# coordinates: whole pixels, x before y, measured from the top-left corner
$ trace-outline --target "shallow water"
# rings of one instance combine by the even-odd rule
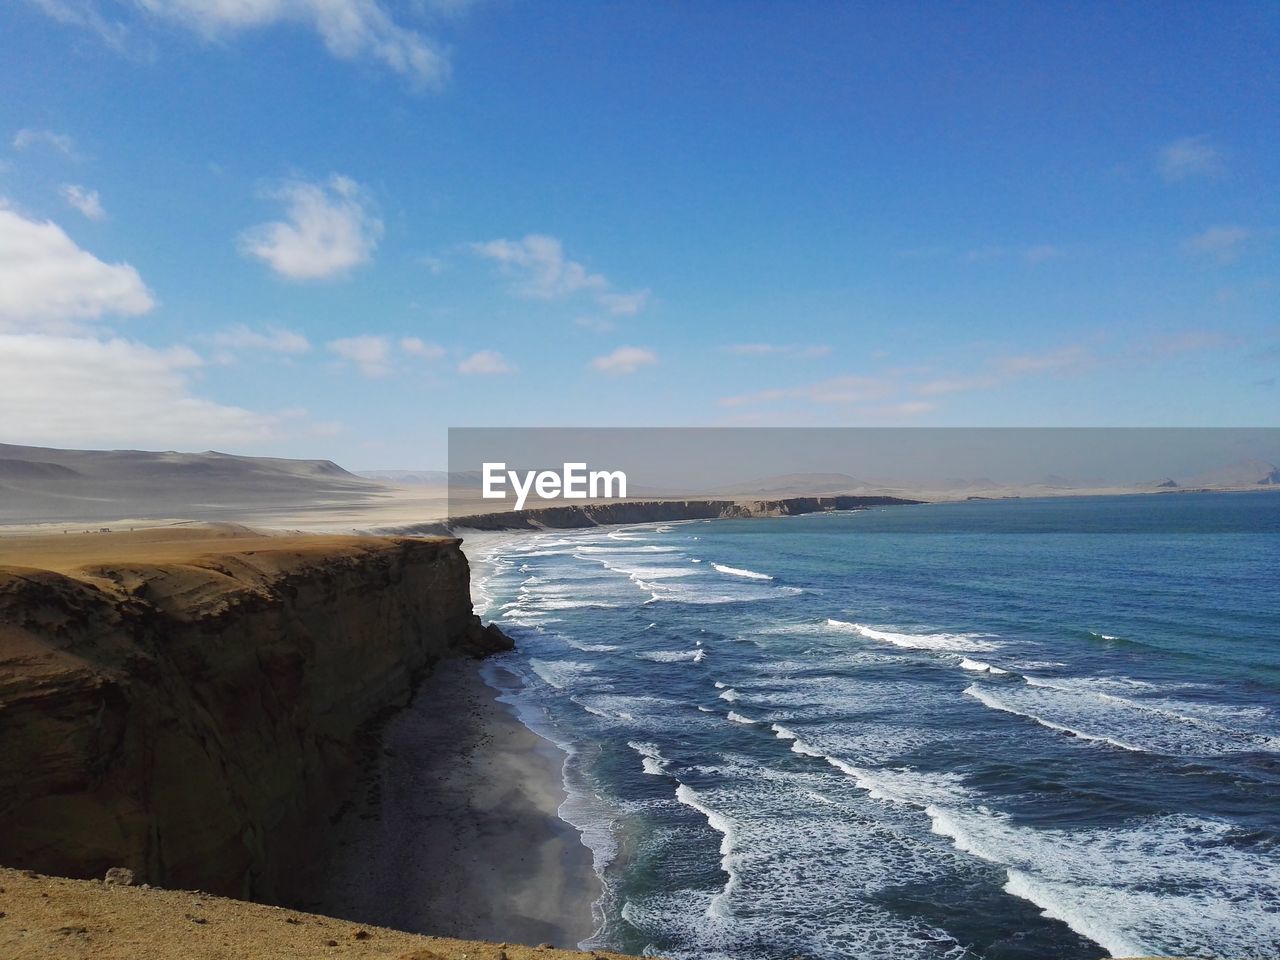
[[[565,818],[582,828],[606,887],[595,945],[681,957],[880,957],[1093,958],[1102,954],[1275,957],[1280,945],[1280,496],[1263,493],[944,504],[792,518],[702,522],[534,534],[480,543],[477,601],[519,641],[503,664],[524,679],[516,697],[531,725],[567,748]]]

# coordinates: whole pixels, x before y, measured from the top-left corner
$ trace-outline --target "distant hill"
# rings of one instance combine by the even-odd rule
[[[24,523],[46,521],[87,522],[124,517],[145,518],[180,517],[187,519],[245,519],[256,510],[282,507],[364,502],[385,492],[386,487],[346,471],[331,461],[236,456],[212,451],[192,453],[121,450],[110,451],[72,450],[0,444],[0,523]]]
[[[842,473],[791,473],[723,485],[717,492],[770,497],[826,495],[864,489],[868,486],[861,480]]]
[[[1275,464],[1255,458],[1250,458],[1213,470],[1201,473],[1180,483],[1185,487],[1231,488],[1245,488],[1253,486],[1271,486],[1280,485],[1280,469]]]

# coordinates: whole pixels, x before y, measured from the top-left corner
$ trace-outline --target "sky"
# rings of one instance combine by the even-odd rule
[[[16,0],[0,6],[0,441],[64,447],[206,450],[333,459],[352,469],[444,467],[449,426],[1280,426],[1280,4],[609,3],[485,0]]]

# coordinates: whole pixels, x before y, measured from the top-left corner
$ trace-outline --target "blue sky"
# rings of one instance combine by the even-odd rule
[[[1280,8],[1273,3],[1147,5],[409,2],[366,0],[21,0],[0,10],[0,394],[5,441],[63,446],[173,448],[330,457],[354,468],[442,466],[449,425],[1280,425]]]

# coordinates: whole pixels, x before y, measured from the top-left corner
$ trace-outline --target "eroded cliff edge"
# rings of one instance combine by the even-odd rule
[[[354,785],[362,758],[361,731],[385,711],[408,701],[415,676],[441,657],[491,652],[508,644],[498,631],[483,629],[471,609],[468,564],[455,539],[300,537],[234,541],[179,550],[133,551],[137,558],[64,569],[0,566],[0,863],[72,877],[100,877],[109,866],[129,866],[145,882],[267,900],[287,898],[292,879],[311,865],[320,845],[314,840]]]

